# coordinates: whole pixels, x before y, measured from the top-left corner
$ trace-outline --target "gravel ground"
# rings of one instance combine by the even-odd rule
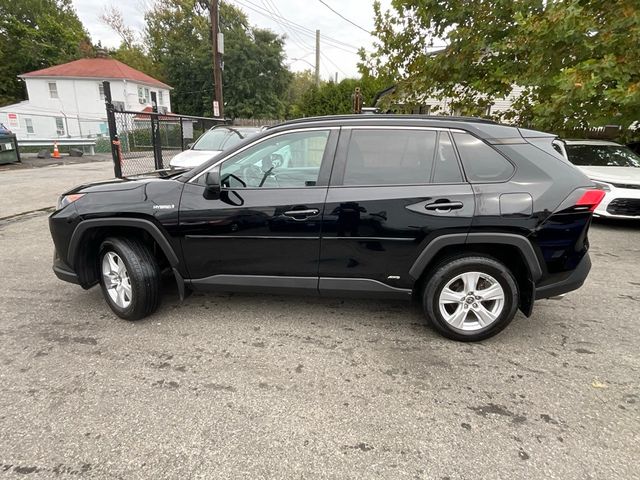
[[[181,303],[170,283],[158,314],[134,324],[113,317],[96,288],[88,291],[57,280],[51,271],[52,246],[44,213],[35,213],[0,223],[0,366],[0,478],[211,479],[307,478],[474,479],[502,478],[625,479],[640,478],[637,462],[640,440],[639,336],[640,290],[640,224],[598,223],[591,230],[593,270],[585,286],[561,301],[539,301],[531,319],[519,315],[501,335],[478,344],[462,344],[446,340],[424,325],[419,308],[408,303],[250,295],[193,295]],[[17,172],[2,172],[3,183]]]

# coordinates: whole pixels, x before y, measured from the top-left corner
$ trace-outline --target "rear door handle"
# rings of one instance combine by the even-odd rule
[[[302,221],[309,217],[315,216],[319,214],[319,209],[307,209],[305,210],[295,210],[285,211],[284,214],[286,216],[291,217],[295,220]],[[301,217],[303,218],[296,218]]]
[[[463,208],[463,202],[435,202],[425,205],[425,210],[436,211],[447,211],[459,209]]]

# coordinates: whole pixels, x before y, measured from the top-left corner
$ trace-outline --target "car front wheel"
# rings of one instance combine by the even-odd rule
[[[159,305],[161,276],[157,260],[148,247],[136,239],[119,238],[107,238],[101,245],[99,258],[100,282],[104,297],[113,312],[121,318],[128,320],[136,320],[146,317],[155,311]]]
[[[517,310],[519,300],[517,284],[512,274],[504,264],[490,257],[473,255],[449,260],[439,265],[426,283],[423,298],[423,307],[428,320],[440,333],[449,338],[461,341],[476,341],[488,338],[500,332],[511,322]]]

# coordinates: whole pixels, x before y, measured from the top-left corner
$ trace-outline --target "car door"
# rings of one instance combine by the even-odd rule
[[[414,281],[409,274],[412,265],[426,245],[440,234],[468,233],[474,210],[474,196],[471,186],[464,180],[458,157],[449,132],[445,129],[402,127],[367,127],[342,128],[323,218],[320,263],[320,292],[337,292],[341,290],[371,291],[379,293],[396,293],[401,296],[409,294]]]
[[[272,133],[241,149],[222,161],[220,167],[221,192],[219,198],[211,199],[205,197],[204,173],[186,184],[181,201],[179,222],[184,256],[188,271],[195,286],[226,287],[269,290],[306,288],[317,292],[317,283],[321,221],[331,167],[339,130],[330,128],[306,128]]]

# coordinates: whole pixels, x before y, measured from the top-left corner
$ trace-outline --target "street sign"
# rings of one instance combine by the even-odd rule
[[[219,102],[216,100],[214,100],[213,103],[213,116],[215,117],[219,117],[220,115]]]

